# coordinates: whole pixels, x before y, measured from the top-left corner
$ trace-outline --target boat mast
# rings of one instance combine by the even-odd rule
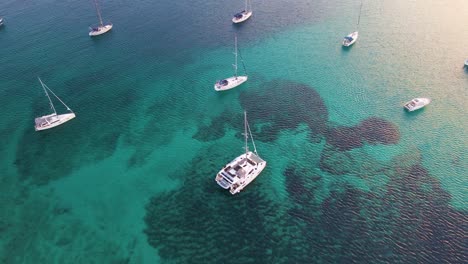
[[[258,154],[255,143],[253,137],[253,135],[251,131],[250,126],[248,123],[247,121],[247,123],[248,131],[252,140],[252,142],[254,149],[255,154],[258,155]]]
[[[100,26],[103,26],[103,23],[100,11],[98,5],[97,0],[93,1],[95,2],[95,5],[96,9],[100,24]]]
[[[39,77],[38,78],[39,80],[45,93],[49,100],[50,104],[51,107],[55,114],[56,116],[57,114],[57,113],[52,102],[50,97],[46,89],[45,85]]]
[[[235,64],[233,64],[234,70],[235,70],[235,74],[234,74],[237,79],[238,64],[237,66],[238,62],[237,62],[238,60],[237,55],[238,57],[237,50],[237,34],[235,37],[235,53],[234,51],[235,59]]]
[[[247,115],[245,110],[244,112],[244,129],[245,145],[246,156],[247,158],[248,148],[248,140],[247,125],[248,127],[247,120]]]
[[[244,9],[247,13],[248,11],[248,0],[245,0],[245,9]]]
[[[361,1],[360,9],[358,19],[357,26],[359,26],[361,13],[362,9],[363,2]]]

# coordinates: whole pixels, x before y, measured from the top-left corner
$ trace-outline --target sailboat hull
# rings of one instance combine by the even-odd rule
[[[344,40],[343,41],[343,45],[344,47],[348,47],[354,44],[357,40],[359,36],[358,31],[355,31],[346,36]]]
[[[248,77],[249,76],[238,76],[236,77],[234,76],[220,81],[217,81],[213,88],[217,91],[224,91],[232,89],[238,86],[247,81]],[[227,81],[227,84],[224,84],[223,81]]]
[[[38,131],[46,130],[60,125],[71,120],[72,119],[76,117],[75,113],[66,113],[68,114],[63,114],[59,115],[53,114],[35,118],[35,130]]]
[[[247,11],[249,12],[244,11],[238,14],[242,14],[242,16],[240,17],[235,16],[232,18],[232,22],[236,24],[239,23],[243,22],[250,18],[252,15],[252,11]]]
[[[92,28],[90,32],[89,31],[89,36],[98,36],[103,34],[111,30],[113,26],[113,24],[107,24],[109,25],[100,26],[96,28]]]

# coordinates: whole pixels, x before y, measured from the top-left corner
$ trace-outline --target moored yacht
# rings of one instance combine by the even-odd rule
[[[235,37],[235,49],[234,53],[235,57],[235,62],[233,65],[234,71],[234,75],[235,76],[224,79],[216,81],[215,85],[214,86],[215,91],[222,91],[229,90],[238,86],[247,81],[248,77],[247,75],[242,76],[238,76],[238,60],[237,37]],[[244,68],[244,73],[246,70],[245,71],[245,66],[243,63],[242,58],[241,56],[241,61]]]
[[[90,36],[96,36],[101,35],[111,30],[113,26],[112,24],[107,24],[105,25],[99,25],[94,27],[90,27],[89,37]]]
[[[415,98],[405,104],[404,107],[406,109],[411,112],[419,109],[422,108],[430,103],[432,101],[428,98]]]
[[[252,15],[251,3],[250,0],[246,0],[245,3],[245,9],[242,11],[234,15],[233,19],[232,17],[232,22],[235,23],[240,23],[245,21],[251,17]]]
[[[234,76],[232,77],[216,81],[214,89],[217,91],[222,91],[231,89],[236,87],[247,81],[248,77],[249,76]]]
[[[344,38],[342,44],[344,47],[348,47],[354,44],[357,40],[359,36],[358,32],[359,30],[360,19],[362,10],[363,2],[361,1],[360,7],[357,24],[357,30],[349,34],[345,37]]]
[[[356,31],[351,33],[345,37],[344,38],[343,42],[343,46],[347,47],[353,45],[356,41],[358,37],[358,31]]]
[[[216,176],[215,179],[219,186],[225,189],[229,189],[230,193],[233,195],[240,192],[258,176],[266,166],[266,161],[259,157],[256,149],[247,120],[246,112],[244,112],[244,124],[245,150],[246,152],[236,158],[223,167]],[[249,134],[250,134],[254,148],[254,152],[248,150],[248,140]]]
[[[51,108],[54,112],[51,114],[35,118],[35,130],[38,131],[49,129],[60,125],[74,118],[75,118],[75,114],[51,89],[44,84],[40,78],[38,78],[47,97],[48,97]],[[53,103],[49,95],[48,91],[52,93],[67,109],[70,112],[68,113],[58,115]]]
[[[49,129],[60,125],[76,117],[77,116],[73,113],[69,113],[58,115],[55,113],[52,114],[35,118],[35,130],[37,131]]]
[[[94,1],[97,14],[99,21],[99,25],[91,27],[90,28],[89,36],[96,36],[101,35],[111,30],[113,26],[113,24],[112,23],[106,24],[103,23],[101,12],[98,5],[97,0]]]

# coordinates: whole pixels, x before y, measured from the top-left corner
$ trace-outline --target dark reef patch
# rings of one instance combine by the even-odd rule
[[[306,124],[312,133],[310,134],[312,142],[319,142],[323,136],[327,129],[328,111],[320,95],[312,88],[306,85],[290,81],[280,80],[275,80],[263,85],[268,88],[261,90],[245,91],[240,94],[240,100],[242,108],[248,112],[248,119],[256,139],[265,142],[270,142],[276,140],[281,131],[295,129],[301,124]],[[231,127],[240,131],[243,129],[242,124],[242,113],[234,113],[226,111],[219,116],[214,118],[209,125],[203,125],[198,128],[198,132],[193,137],[201,141],[208,141],[221,138],[224,134],[226,126]]]
[[[282,130],[293,129],[297,128],[301,124],[305,124],[311,129],[311,141],[318,142],[327,129],[326,124],[328,117],[328,113],[324,103],[318,93],[312,88],[306,85],[289,81],[278,80],[266,83],[261,86],[269,88],[252,91],[245,91],[240,94],[241,107],[247,111],[250,125],[256,139],[265,142],[275,141]],[[234,113],[231,111],[224,111],[221,115],[212,119],[210,124],[200,126],[197,133],[193,137],[201,141],[208,141],[221,138],[224,134],[226,126],[242,131],[242,113]],[[286,94],[284,90],[290,91]]]
[[[380,118],[376,117],[371,117],[362,121],[359,125],[359,130],[363,138],[367,143],[372,144],[383,144],[387,145],[392,144],[397,144],[400,138],[399,128],[394,124],[390,122]]]
[[[332,146],[326,145],[322,151],[320,156],[319,167],[322,171],[335,175],[353,174],[362,178],[375,177],[386,173],[389,168],[384,164],[365,152],[338,151]]]
[[[149,243],[158,250],[160,256],[164,259],[179,263],[266,263],[269,255],[268,249],[273,246],[272,241],[263,237],[272,232],[266,229],[274,226],[272,217],[275,213],[275,208],[261,192],[261,181],[257,180],[240,194],[233,196],[216,185],[213,180],[214,176],[226,161],[226,156],[218,146],[212,146],[198,156],[192,162],[178,177],[184,180],[184,184],[178,190],[153,197],[146,207],[147,212],[145,219],[147,227],[145,231]],[[208,160],[207,157],[215,157]]]
[[[249,120],[255,124],[267,123],[269,125],[261,127],[258,139],[264,141],[271,141],[276,139],[281,130],[291,129],[295,129],[302,123],[306,124],[310,129],[312,138],[321,137],[326,131],[328,116],[328,111],[320,95],[311,87],[307,85],[291,81],[281,80],[276,80],[265,84],[263,90],[247,91],[241,93],[240,97],[240,101],[243,108],[249,110]]]
[[[290,234],[299,239],[298,245],[317,245],[305,250],[295,249],[289,261],[294,262],[355,263],[467,263],[467,247],[468,213],[455,210],[450,206],[450,195],[442,189],[438,180],[430,175],[420,162],[413,157],[406,155],[395,159],[387,169],[377,169],[375,173],[385,173],[390,179],[381,193],[365,192],[345,184],[341,190],[337,189],[333,190],[328,198],[319,205],[313,194],[320,185],[311,184],[311,172],[289,168],[284,171],[288,193],[293,202],[288,213],[292,218],[289,223],[294,223],[296,235]],[[299,258],[294,254],[302,254]]]
[[[356,126],[352,127],[348,127],[342,126],[329,129],[326,134],[327,143],[333,146],[340,151],[345,151],[361,147],[366,142],[369,144],[384,144],[386,145],[398,143],[400,136],[398,127],[394,124],[378,117],[371,117],[364,120]]]
[[[315,199],[314,194],[315,189],[323,187],[321,180],[322,176],[315,174],[309,170],[300,167],[296,165],[290,164],[283,173],[285,177],[285,183],[286,189],[291,198],[295,201],[309,201]]]
[[[353,150],[367,144],[397,144],[400,137],[398,128],[392,123],[377,117],[368,118],[355,127],[327,128],[328,112],[319,95],[308,86],[288,81],[275,81],[268,84],[264,92],[243,91],[240,96],[241,106],[249,112],[249,120],[257,139],[264,141],[274,141],[283,130],[297,129],[301,124],[307,125],[312,140],[325,136],[327,143],[322,151],[319,165],[321,170],[334,175],[352,174],[363,179],[380,179],[384,181],[368,187],[372,191],[362,191],[339,179],[332,182],[314,168],[318,165],[302,160],[290,161],[284,172],[287,203],[272,200],[261,180],[257,180],[239,195],[232,196],[217,186],[213,181],[214,174],[232,157],[227,157],[223,147],[217,143],[201,151],[188,167],[181,169],[176,177],[184,182],[180,189],[155,196],[149,201],[145,218],[148,242],[157,249],[161,258],[173,263],[466,263],[466,231],[468,227],[468,213],[455,210],[450,206],[450,195],[442,189],[438,180],[430,175],[421,164],[421,159],[417,151],[405,156],[399,156],[388,163],[376,160],[363,151]],[[193,138],[206,142],[222,138],[228,126],[242,132],[242,114],[226,111],[206,125],[201,125]],[[317,197],[325,194],[329,193],[329,197]],[[261,177],[268,177],[264,171]]]
[[[395,163],[395,174],[387,185],[387,191],[382,205],[389,212],[398,212],[398,214],[391,214],[387,224],[393,223],[390,238],[393,244],[393,252],[398,256],[401,262],[410,263],[466,263],[468,259],[467,251],[468,243],[466,239],[468,227],[468,214],[463,211],[454,210],[449,204],[451,197],[441,186],[437,179],[429,175],[426,169],[420,164],[404,167]]]
[[[242,124],[243,122],[243,114],[228,112],[230,111],[224,111],[221,115],[216,117],[212,119],[210,125],[201,125],[198,129],[197,133],[192,137],[198,140],[205,142],[222,138],[225,133],[225,126],[228,126],[232,128],[237,129],[243,128]]]
[[[327,135],[327,143],[333,146],[337,149],[341,151],[351,150],[352,149],[361,147],[363,144],[359,129],[355,127],[345,127],[341,127],[331,128]]]
[[[354,159],[350,153],[346,152],[338,151],[334,151],[334,149],[326,148],[321,152],[320,162],[320,166],[319,164],[321,170],[329,173],[335,175],[341,175],[349,173],[352,170],[355,163]]]
[[[284,172],[288,202],[279,204],[267,198],[262,180],[257,180],[239,195],[232,196],[214,184],[212,178],[226,160],[223,146],[212,145],[193,159],[192,164],[179,173],[184,182],[180,189],[153,197],[146,208],[147,212],[145,217],[146,227],[145,232],[151,245],[158,249],[161,259],[176,263],[466,263],[466,231],[468,227],[468,213],[452,209],[450,205],[450,195],[442,189],[438,180],[427,173],[416,156],[396,157],[390,165],[373,164],[377,169],[366,174],[384,174],[390,179],[379,192],[367,192],[356,189],[345,183],[333,186],[329,195],[322,203],[316,196],[319,191],[329,187],[316,172],[294,164],[288,165]],[[363,166],[355,168],[366,170]],[[267,177],[265,173],[261,177]]]

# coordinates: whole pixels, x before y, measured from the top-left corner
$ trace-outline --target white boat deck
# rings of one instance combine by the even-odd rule
[[[422,108],[429,104],[432,101],[428,98],[415,98],[405,104],[404,107],[406,109],[409,111],[414,111]]]
[[[263,159],[256,155],[252,152],[248,152],[246,157],[244,153],[226,165],[218,174],[216,180],[220,186],[225,189],[229,189],[232,194],[239,192],[253,180],[259,175],[266,165],[266,163]]]

